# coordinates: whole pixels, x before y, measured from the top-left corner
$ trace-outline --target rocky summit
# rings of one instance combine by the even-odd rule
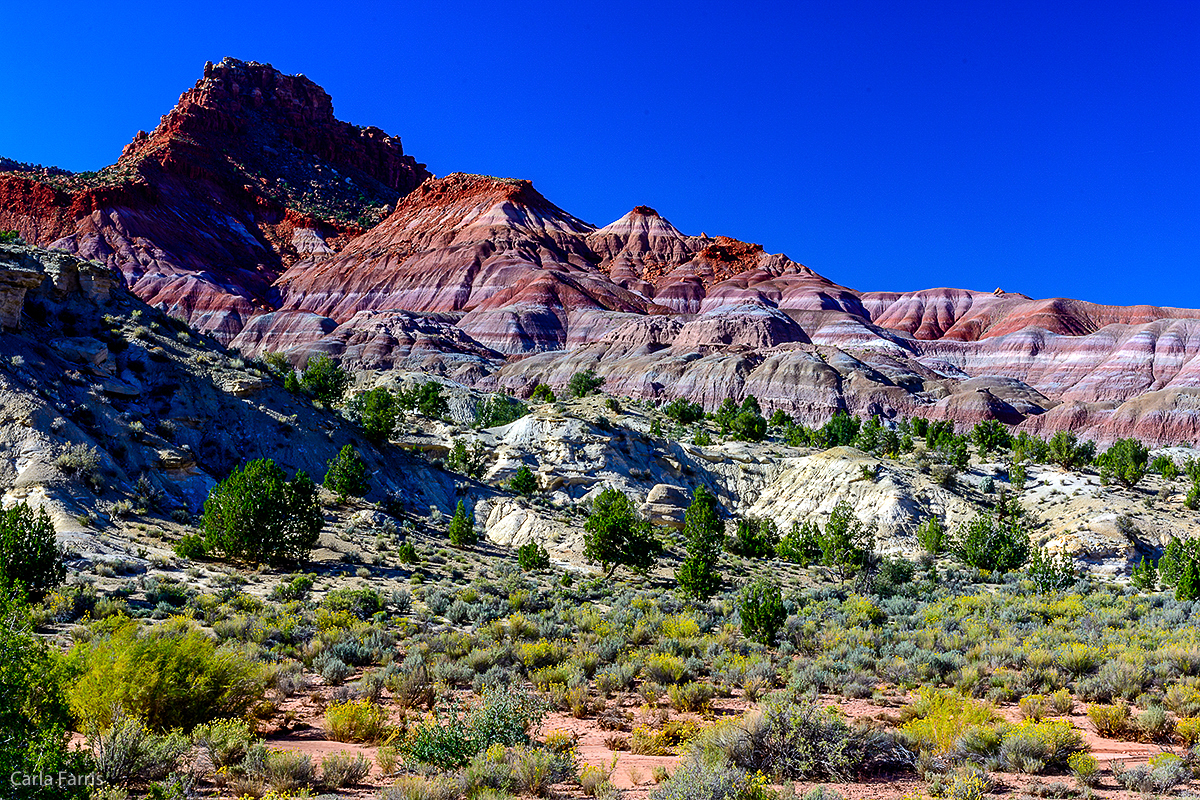
[[[1131,435],[1161,446],[1200,438],[1200,364],[1196,360],[1200,311],[1149,306],[1111,307],[1065,298],[1035,299],[1016,292],[940,288],[909,292],[860,291],[838,285],[787,257],[730,237],[684,234],[655,209],[640,205],[603,228],[581,221],[540,194],[529,181],[457,173],[436,179],[384,131],[338,121],[330,97],[311,80],[229,58],[211,65],[152,133],[139,132],[114,165],[95,173],[73,174],[0,161],[0,229],[13,229],[27,241],[100,261],[118,270],[136,296],[251,356],[280,350],[296,365],[322,352],[356,369],[417,369],[477,388],[526,396],[541,382],[560,389],[580,369],[595,369],[611,392],[662,403],[681,396],[711,410],[727,397],[755,396],[768,413],[779,409],[808,424],[821,424],[839,409],[891,420],[914,415],[966,424],[992,419],[1042,436],[1067,428],[1102,443]]]

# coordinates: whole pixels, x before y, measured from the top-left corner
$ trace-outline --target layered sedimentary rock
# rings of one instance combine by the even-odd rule
[[[641,205],[602,228],[582,221],[541,195],[529,181],[455,173],[436,180],[386,133],[337,121],[329,95],[303,76],[285,76],[266,65],[229,60],[205,67],[204,76],[150,134],[139,133],[115,165],[91,176],[0,161],[0,228],[116,267],[137,295],[250,354],[282,350],[297,364],[325,352],[356,368],[421,370],[487,389],[527,393],[541,381],[561,389],[579,369],[596,369],[613,393],[656,400],[685,397],[709,407],[753,393],[768,412],[779,408],[813,425],[840,409],[890,418],[914,414],[966,423],[992,419],[1045,433],[1065,426],[1106,441],[1131,432],[1157,443],[1197,440],[1200,425],[1192,403],[1200,391],[1200,311],[1150,306],[1116,307],[1063,298],[1035,299],[1015,292],[939,288],[905,292],[859,291],[835,283],[785,256],[731,237],[685,234],[654,209]],[[0,278],[0,325],[14,327],[21,275]]]
[[[294,260],[331,252],[387,214],[396,201],[428,176],[423,166],[404,154],[399,139],[374,128],[362,128],[334,119],[331,97],[306,77],[284,75],[267,65],[229,59],[205,66],[204,76],[151,133],[139,132],[114,165],[97,173],[74,175],[52,170],[11,169],[0,174],[0,228],[16,230],[27,241],[63,249],[119,269],[139,297],[227,340],[253,316],[271,310],[268,293],[271,282]]]

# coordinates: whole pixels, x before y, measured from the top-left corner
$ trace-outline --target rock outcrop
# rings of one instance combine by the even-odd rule
[[[727,236],[687,235],[652,208],[640,206],[600,229],[571,215],[538,192],[529,181],[458,173],[436,179],[403,151],[396,137],[336,120],[329,95],[304,76],[286,76],[266,65],[229,59],[205,66],[204,75],[152,133],[139,133],[114,165],[90,176],[0,162],[0,227],[115,268],[138,297],[251,355],[282,350],[298,365],[317,352],[334,355],[355,368],[421,370],[482,389],[504,388],[525,395],[540,381],[561,389],[579,369],[596,369],[611,392],[656,401],[685,397],[711,409],[727,398],[754,394],[767,411],[782,410],[817,425],[839,409],[886,417],[917,415],[968,424],[991,418],[1041,434],[1066,427],[1103,442],[1135,432],[1154,444],[1200,441],[1200,425],[1191,400],[1200,390],[1200,310],[1148,306],[1114,307],[1063,298],[1036,299],[1014,292],[938,288],[907,292],[860,291],[834,283],[788,257]],[[0,263],[0,326],[14,328],[27,276]]]
[[[139,132],[114,165],[91,175],[69,175],[56,170],[0,172],[0,229],[15,229],[29,242],[57,247],[118,269],[138,297],[228,341],[254,315],[270,310],[268,291],[272,280],[299,257],[326,254],[384,217],[397,200],[429,176],[424,167],[403,153],[399,139],[374,128],[362,128],[334,119],[331,98],[307,77],[284,75],[268,65],[229,59],[205,66],[204,76],[151,133]]]

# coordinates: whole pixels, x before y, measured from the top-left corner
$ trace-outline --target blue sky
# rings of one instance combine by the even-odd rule
[[[457,170],[529,178],[551,200],[590,223],[605,224],[637,204],[651,204],[686,232],[731,235],[782,252],[840,283],[864,290],[906,290],[946,285],[1099,301],[1200,306],[1200,2],[953,2],[627,3],[473,2],[417,4],[295,1],[287,3],[59,3],[6,8],[7,39],[0,56],[0,156],[82,170],[110,164],[137,129],[149,129],[200,76],[203,62],[231,55],[306,74],[331,92],[338,117],[402,136],[406,150],[441,175]]]

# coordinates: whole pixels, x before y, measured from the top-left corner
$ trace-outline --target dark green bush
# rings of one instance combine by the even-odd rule
[[[377,387],[361,394],[354,398],[352,409],[366,437],[375,443],[387,441],[395,428],[399,413],[400,407],[396,397],[387,387]]]
[[[473,515],[466,512],[464,500],[459,500],[456,507],[456,511],[449,525],[448,536],[452,544],[458,547],[465,547],[472,546],[478,542],[478,536],[475,529]]]
[[[686,425],[702,420],[704,416],[703,407],[699,404],[690,402],[684,398],[678,398],[663,406],[660,409],[665,415],[679,423]]]
[[[342,399],[351,381],[351,375],[326,354],[310,357],[299,379],[299,386],[311,396],[329,405],[333,405]]]
[[[517,547],[518,563],[523,570],[534,571],[548,568],[550,564],[549,552],[539,543],[531,541]]]
[[[82,756],[68,749],[71,716],[62,684],[62,671],[55,656],[34,633],[30,612],[23,596],[12,588],[0,585],[0,696],[0,763],[5,796],[20,800],[69,800],[88,796],[83,786],[77,792],[67,787],[21,787],[10,785],[9,776],[21,774],[52,774],[62,770],[79,773],[91,771]]]
[[[737,521],[736,534],[728,544],[729,551],[745,557],[756,558],[763,558],[775,556],[780,534],[775,523],[771,518],[744,518]]]
[[[1070,431],[1057,431],[1046,445],[1045,458],[1065,469],[1078,470],[1091,463],[1095,455],[1095,443],[1090,441],[1080,442],[1075,434]]]
[[[971,437],[978,449],[982,458],[993,452],[1011,447],[1013,438],[1003,424],[993,419],[979,422],[974,427],[971,433]]]
[[[1029,534],[1020,518],[1000,520],[991,514],[977,514],[972,520],[960,529],[952,548],[954,555],[966,565],[989,572],[1010,572],[1024,565],[1030,554]]]
[[[598,563],[608,576],[619,566],[625,566],[636,572],[643,572],[651,567],[662,552],[662,545],[654,535],[651,524],[647,521],[638,517],[629,498],[616,488],[608,487],[594,498],[588,518],[585,523],[584,546],[584,557],[594,563]]]
[[[778,584],[758,580],[746,587],[740,594],[738,608],[743,635],[752,640],[765,645],[772,645],[787,616]]]
[[[816,524],[810,521],[803,523],[795,520],[788,534],[781,539],[776,549],[776,553],[779,558],[787,560],[806,568],[818,562],[821,556],[820,531]]]
[[[530,399],[534,402],[555,402],[557,398],[551,388],[548,384],[540,383],[535,386]]]
[[[283,471],[270,459],[250,461],[244,468],[235,470],[222,482],[212,489],[205,504],[202,524],[206,551],[253,564],[280,561],[300,561],[307,558],[319,535],[323,522],[315,485],[301,471],[289,482]]]
[[[346,444],[333,459],[327,462],[327,472],[324,479],[324,486],[338,495],[339,502],[345,502],[349,496],[363,497],[370,490],[369,469],[352,445]]]
[[[382,597],[377,590],[369,589],[340,588],[329,592],[322,601],[322,606],[333,611],[347,611],[364,620],[369,619],[375,614],[383,610],[385,605]]]
[[[568,388],[572,396],[578,398],[582,398],[594,393],[602,387],[604,383],[604,379],[600,377],[591,369],[587,369],[576,373],[571,377],[568,383]]]
[[[483,441],[475,440],[469,446],[460,439],[455,439],[446,460],[447,469],[464,474],[474,478],[481,478],[487,468],[488,450]]]
[[[686,557],[676,572],[676,579],[684,593],[701,600],[710,598],[720,587],[722,578],[717,568],[725,537],[720,505],[715,496],[703,486],[698,486],[694,492],[692,501],[685,514]]]
[[[489,428],[506,425],[526,415],[529,411],[521,401],[507,395],[500,394],[491,396],[477,407],[476,423],[479,428]]]
[[[1148,470],[1148,448],[1138,440],[1131,438],[1118,440],[1095,460],[1101,469],[1101,480],[1106,481],[1114,480],[1126,487],[1132,487],[1144,478]]]
[[[509,489],[516,494],[527,496],[533,495],[538,489],[538,483],[536,478],[527,465],[521,465],[509,482]]]
[[[62,552],[56,541],[53,524],[44,509],[33,510],[26,503],[22,502],[0,512],[0,583],[18,583],[31,600],[37,601],[66,578]]]

